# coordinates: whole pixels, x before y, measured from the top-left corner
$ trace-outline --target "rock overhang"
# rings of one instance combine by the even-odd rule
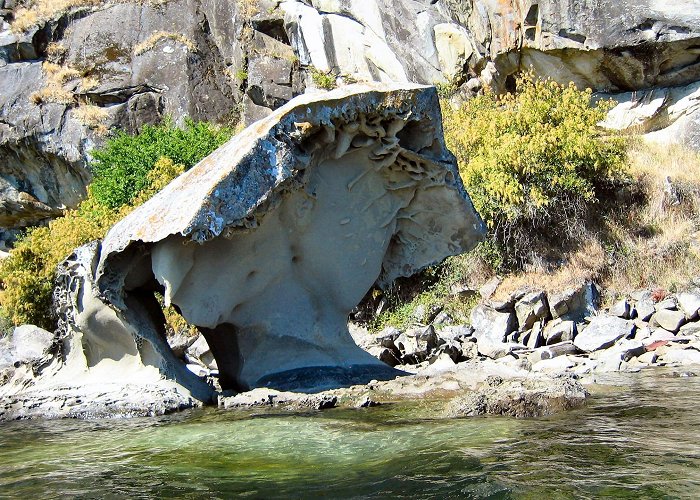
[[[374,284],[385,285],[475,246],[485,231],[461,183],[455,159],[445,146],[436,89],[414,84],[364,84],[344,87],[324,94],[300,96],[266,118],[248,127],[113,227],[103,241],[95,274],[95,292],[141,337],[158,343],[159,319],[152,292],[158,292],[205,335],[220,368],[222,387],[236,389],[265,386],[283,389],[309,390],[389,378],[400,374],[356,347],[347,330],[347,315]]]

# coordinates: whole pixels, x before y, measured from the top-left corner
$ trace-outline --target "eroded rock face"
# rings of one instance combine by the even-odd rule
[[[308,391],[400,375],[355,345],[347,329],[347,316],[374,283],[384,284],[472,247],[485,231],[461,184],[453,156],[444,148],[435,89],[415,85],[393,86],[349,86],[319,97],[302,96],[242,132],[115,226],[103,241],[95,269],[95,292],[75,303],[75,322],[85,338],[117,339],[132,354],[194,391],[184,376],[170,365],[172,355],[162,341],[162,319],[153,291],[162,291],[166,301],[176,306],[184,318],[201,329],[217,361],[222,388],[241,389],[261,386]],[[153,346],[144,354],[142,340]]]

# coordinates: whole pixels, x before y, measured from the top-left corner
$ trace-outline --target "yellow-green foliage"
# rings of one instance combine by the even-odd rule
[[[89,190],[88,197],[74,210],[69,210],[63,217],[53,220],[48,226],[31,229],[24,237],[19,240],[8,258],[4,260],[0,266],[0,276],[4,290],[1,297],[2,307],[2,315],[8,317],[14,324],[31,323],[49,329],[53,329],[55,320],[52,310],[52,296],[56,267],[77,247],[94,240],[103,238],[111,226],[139,205],[145,202],[169,182],[184,171],[184,167],[167,158],[160,158],[147,174],[148,184],[138,195],[130,205],[125,205],[116,210],[98,202]]]
[[[310,70],[313,83],[319,88],[327,90],[331,90],[337,88],[336,77],[330,72],[324,72],[313,67],[311,67]]]
[[[529,74],[517,80],[517,93],[500,96],[488,91],[455,108],[448,102],[443,103],[444,126],[447,145],[457,156],[461,175],[474,204],[497,240],[511,257],[518,252],[518,233],[551,228],[551,236],[556,239],[566,235],[558,232],[568,217],[581,214],[585,206],[596,201],[598,187],[620,175],[625,166],[625,142],[620,136],[605,136],[597,125],[604,117],[609,105],[606,101],[591,105],[591,90],[580,91],[572,84],[565,86],[549,80],[536,80]]]

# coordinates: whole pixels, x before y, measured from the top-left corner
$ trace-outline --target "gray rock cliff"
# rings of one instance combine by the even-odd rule
[[[101,143],[109,129],[133,132],[168,115],[180,122],[185,116],[231,124],[243,115],[247,124],[266,115],[315,85],[313,75],[325,73],[339,82],[364,81],[432,83],[454,81],[474,92],[486,84],[501,92],[512,88],[516,74],[531,68],[538,75],[591,88],[620,102],[606,123],[611,128],[640,130],[661,141],[680,141],[699,148],[700,98],[700,6],[692,0],[665,2],[653,0],[600,3],[590,0],[529,0],[524,2],[485,0],[306,0],[221,2],[210,0],[176,0],[155,3],[109,2],[58,12],[17,33],[11,27],[23,2],[3,2],[0,19],[0,227],[8,231],[47,220],[78,204],[91,177],[86,168],[90,150]]]

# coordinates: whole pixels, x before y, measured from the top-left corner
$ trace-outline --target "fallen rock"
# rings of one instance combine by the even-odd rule
[[[11,340],[11,351],[13,363],[40,365],[51,359],[53,350],[56,345],[55,334],[33,325],[22,325],[15,328],[12,333]]]
[[[438,344],[438,338],[432,325],[425,328],[413,329],[408,330],[397,337],[394,343],[400,354],[403,362],[407,364],[417,364],[427,359],[430,352],[434,350]]]
[[[179,332],[175,334],[167,337],[167,341],[174,355],[179,359],[184,359],[187,349],[200,337],[196,335],[188,335],[184,333]]]
[[[499,312],[483,304],[479,304],[473,309],[471,315],[471,324],[474,329],[474,336],[481,342],[487,342],[495,344],[504,342],[509,334],[516,330],[517,326],[515,314],[510,312]]]
[[[651,335],[641,340],[645,345],[649,345],[660,342],[666,342],[671,341],[676,339],[676,335],[662,328],[654,328]]]
[[[687,320],[692,321],[698,318],[698,315],[700,311],[700,293],[696,292],[682,292],[677,295],[678,306],[685,315]]]
[[[502,281],[501,277],[495,276],[488,281],[479,288],[479,293],[484,300],[490,299]]]
[[[546,294],[542,291],[537,291],[526,294],[515,303],[515,311],[519,327],[522,330],[530,329],[537,320],[544,321],[549,313]]]
[[[548,323],[544,329],[544,338],[547,345],[555,344],[566,341],[573,341],[576,334],[576,324],[572,321],[563,321],[559,318]]]
[[[687,336],[692,335],[696,336],[700,336],[700,322],[696,321],[697,322],[693,322],[687,323],[680,328],[678,334],[680,335]]]
[[[218,369],[217,363],[211,350],[204,336],[203,335],[199,335],[186,351],[185,356],[186,360],[191,363],[198,364],[208,369]]]
[[[596,286],[590,282],[584,282],[580,286],[570,288],[562,292],[551,294],[549,296],[549,306],[551,315],[553,319],[559,318],[578,322],[582,321],[586,316],[590,316],[596,313],[599,300],[599,294]]]
[[[668,309],[660,309],[652,316],[652,322],[656,322],[661,327],[668,331],[675,333],[679,331],[680,327],[687,321],[684,313],[680,311],[676,311]]]
[[[660,301],[655,304],[655,311],[668,310],[677,310],[677,304],[673,297],[668,297]]]
[[[625,338],[632,334],[634,330],[634,323],[620,318],[607,316],[596,316],[591,321],[588,326],[578,333],[574,341],[574,345],[579,349],[583,351],[590,352],[595,351],[609,347],[621,338]]]
[[[527,355],[527,357],[530,363],[534,364],[542,360],[551,359],[564,355],[575,354],[577,353],[577,347],[570,341],[566,341],[556,344],[538,348]]]
[[[635,303],[634,312],[637,318],[643,321],[648,321],[653,315],[656,311],[653,301],[649,298],[645,298]]]
[[[625,319],[630,319],[630,306],[627,300],[624,299],[617,302],[610,307],[608,311],[608,315],[614,316]]]
[[[700,364],[700,351],[693,349],[669,349],[660,356],[657,363],[691,365]]]
[[[530,331],[524,333],[521,340],[528,348],[533,349],[537,348],[544,344],[545,341],[542,329],[541,322],[537,321],[533,325]]]
[[[533,364],[531,368],[533,372],[558,373],[563,373],[577,365],[575,362],[567,356],[559,356],[548,359],[543,359]]]

